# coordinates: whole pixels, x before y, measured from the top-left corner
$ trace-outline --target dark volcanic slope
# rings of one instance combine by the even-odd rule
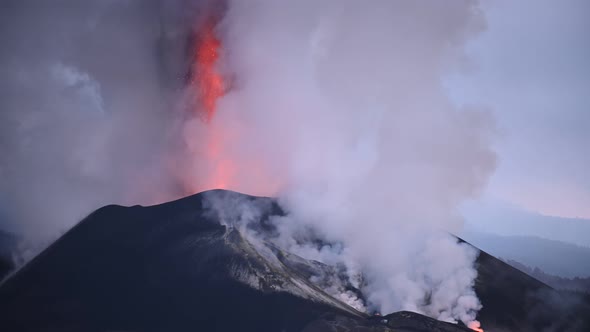
[[[283,264],[288,255],[273,256],[276,250],[270,247],[256,248],[235,229],[223,226],[218,221],[219,216],[204,208],[204,193],[154,207],[133,207],[107,206],[93,213],[30,263],[0,286],[0,331],[301,331],[314,320],[335,317],[348,320],[347,328],[364,326],[375,331],[388,331],[384,324],[369,320],[362,314],[329,296]],[[270,199],[257,199],[256,204],[267,206],[272,213],[276,207]],[[254,198],[234,193],[225,193],[253,202]]]
[[[14,253],[17,243],[17,238],[11,234],[4,232],[0,230],[0,281],[10,272],[15,268],[15,265],[12,257]]]
[[[322,332],[327,331],[467,331],[465,327],[441,322],[414,313],[397,313],[380,318],[367,317],[328,295],[309,281],[309,275],[328,267],[297,257],[265,243],[253,242],[242,231],[221,225],[218,221],[232,216],[207,208],[206,195],[220,195],[264,209],[258,227],[265,230],[268,215],[282,212],[269,198],[256,198],[231,192],[215,191],[152,207],[131,207],[107,206],[93,213],[30,263],[0,285],[0,331],[284,331]],[[528,318],[531,310],[552,308],[528,295],[550,289],[490,256],[483,254],[479,260],[480,275],[477,290],[484,305],[482,322],[512,330]],[[220,206],[230,212],[234,206]]]
[[[291,279],[272,269],[267,262],[256,254],[238,232],[221,225],[209,216],[203,206],[203,195],[197,195],[174,202],[152,207],[133,207],[107,206],[93,213],[0,287],[0,331],[212,331],[300,331],[307,322],[328,311],[347,316],[361,318],[361,314],[336,303],[323,302],[317,299],[323,296],[334,301],[320,291],[309,291],[307,299],[285,291],[274,291],[274,287],[295,288]],[[261,290],[254,289],[239,279],[250,278]]]
[[[477,316],[487,331],[590,331],[590,303],[587,298],[581,294],[559,292],[502,261],[481,250],[477,260],[478,268],[478,277],[476,281],[475,290],[484,306]]]

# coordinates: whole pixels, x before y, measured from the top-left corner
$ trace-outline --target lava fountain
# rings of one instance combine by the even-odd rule
[[[191,87],[196,90],[195,95],[198,100],[196,104],[202,106],[197,112],[202,112],[203,119],[206,123],[210,123],[216,111],[217,102],[224,92],[224,83],[222,75],[218,71],[216,66],[220,56],[220,51],[221,43],[215,34],[215,20],[209,19],[200,30],[199,39],[195,46],[193,61],[193,74],[191,78]]]
[[[220,109],[220,100],[230,92],[226,79],[219,69],[223,51],[222,39],[217,35],[217,19],[209,18],[198,26],[191,51],[190,79],[188,83],[188,110],[190,120],[185,123],[184,132],[184,140],[187,146],[189,155],[187,164],[182,166],[182,180],[186,195],[212,189],[228,189],[255,195],[273,195],[277,193],[280,181],[271,180],[269,166],[257,151],[249,151],[247,158],[244,152],[233,149],[237,140],[244,140],[247,135],[242,125],[235,117],[240,110],[232,109]]]
[[[217,109],[218,100],[223,96],[225,88],[224,78],[217,68],[221,50],[221,42],[216,35],[215,29],[217,21],[211,18],[203,23],[197,30],[197,37],[192,50],[191,65],[191,76],[189,86],[191,99],[189,104],[192,115],[205,125],[195,129],[204,133],[199,138],[197,151],[190,151],[197,154],[202,159],[196,163],[206,164],[205,170],[201,170],[194,180],[185,183],[186,191],[190,193],[211,189],[229,189],[235,168],[233,161],[223,153],[226,140],[228,135],[222,126],[216,126],[213,122]],[[191,134],[189,139],[194,139]],[[189,141],[189,150],[191,145]]]

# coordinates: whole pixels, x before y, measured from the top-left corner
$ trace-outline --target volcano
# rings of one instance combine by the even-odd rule
[[[229,191],[213,190],[156,206],[106,206],[92,213],[43,252],[0,285],[0,331],[302,331],[306,332],[335,331],[472,331],[465,326],[443,322],[412,312],[397,312],[382,316],[374,316],[358,311],[323,290],[320,277],[338,277],[338,271],[334,267],[299,257],[263,240],[253,240],[249,233],[270,234],[275,231],[269,217],[285,214],[274,199],[249,196]],[[488,331],[587,331],[590,326],[588,319],[590,305],[588,300],[574,294],[559,292],[481,251],[477,263],[479,272],[475,289],[484,306],[477,317]],[[244,228],[227,222],[233,208],[230,203],[214,212],[207,203],[209,195],[223,196],[225,202],[239,202],[260,211],[255,222]],[[340,278],[342,285],[362,298],[362,292]]]

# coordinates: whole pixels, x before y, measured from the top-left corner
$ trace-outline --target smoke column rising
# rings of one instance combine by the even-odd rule
[[[441,82],[445,75],[464,66],[463,43],[484,27],[476,1],[463,0],[441,1],[229,1],[221,7],[214,1],[175,1],[167,2],[107,1],[89,5],[73,1],[48,4],[25,1],[5,1],[0,16],[1,59],[0,184],[3,190],[0,210],[3,226],[32,239],[49,239],[71,226],[86,213],[107,203],[146,204],[172,199],[184,192],[211,188],[210,175],[219,171],[219,163],[225,164],[223,187],[251,194],[277,195],[290,216],[275,221],[282,231],[277,243],[304,256],[347,266],[352,281],[362,270],[369,307],[385,312],[401,309],[420,311],[441,319],[472,322],[479,304],[472,289],[475,253],[446,234],[462,227],[454,207],[464,199],[478,193],[494,168],[494,155],[488,146],[493,124],[486,113],[475,109],[457,109],[449,100]],[[215,70],[227,80],[224,95],[216,100],[216,114],[208,121],[186,115],[184,103],[192,91],[181,91],[186,67],[185,47],[191,30],[209,8],[222,14],[214,32],[222,45]],[[318,249],[300,240],[308,229],[337,245]]]
[[[465,62],[462,48],[466,40],[484,28],[484,23],[476,1],[428,1],[320,1],[230,1],[217,31],[224,49],[217,69],[233,79],[232,87],[218,102],[218,111],[208,127],[187,124],[184,133],[187,142],[206,142],[212,133],[222,130],[225,134],[219,146],[225,159],[236,165],[229,182],[229,189],[255,194],[277,195],[290,213],[286,220],[275,220],[282,231],[279,244],[305,257],[347,265],[352,279],[359,268],[367,279],[368,305],[383,312],[404,309],[418,311],[449,322],[459,320],[476,328],[475,315],[480,305],[472,288],[476,273],[473,264],[477,253],[447,234],[461,228],[461,220],[456,211],[457,203],[480,192],[494,168],[495,157],[489,146],[493,125],[488,113],[475,109],[458,109],[449,101],[442,82],[445,74],[461,68]],[[297,240],[305,229],[312,229],[327,240],[342,243],[339,247],[317,248]],[[194,166],[192,181],[206,181],[208,167],[199,153],[192,153],[187,164]]]

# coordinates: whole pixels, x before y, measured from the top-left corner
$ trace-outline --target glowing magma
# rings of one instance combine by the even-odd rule
[[[221,43],[215,34],[214,27],[215,23],[211,20],[204,24],[200,32],[199,39],[196,45],[193,68],[193,86],[197,89],[196,94],[204,116],[204,120],[209,123],[215,114],[217,101],[224,94],[224,84],[222,75],[218,72],[216,67],[219,57]]]
[[[229,189],[235,167],[231,159],[224,155],[224,147],[226,135],[223,127],[213,126],[212,121],[217,110],[218,99],[223,96],[225,87],[223,77],[219,72],[217,68],[220,53],[221,43],[215,33],[215,20],[209,20],[200,27],[197,41],[194,50],[191,85],[193,96],[197,99],[192,104],[196,113],[207,126],[207,133],[205,137],[205,146],[201,162],[207,164],[207,169],[199,178],[199,183],[189,185],[191,191],[199,191],[217,188],[222,189]]]
[[[471,322],[468,325],[469,328],[477,332],[484,332],[483,328],[481,328],[480,322],[476,320]]]
[[[267,166],[256,152],[250,153],[248,157],[238,151],[232,150],[233,142],[242,139],[247,135],[240,131],[239,126],[228,124],[227,119],[233,115],[227,113],[220,117],[219,102],[228,89],[224,77],[218,70],[223,44],[216,34],[216,19],[210,19],[199,27],[193,50],[190,87],[192,99],[190,103],[193,114],[197,119],[198,125],[187,125],[185,129],[185,137],[191,157],[191,163],[187,165],[189,174],[184,173],[184,184],[187,194],[213,189],[228,189],[255,195],[272,195],[277,193],[278,181],[271,181]]]

